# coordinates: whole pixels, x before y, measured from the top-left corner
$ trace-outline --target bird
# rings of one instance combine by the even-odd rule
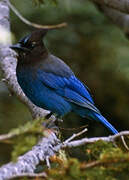
[[[113,134],[117,134],[118,132],[108,121],[101,113],[95,105],[94,101],[90,92],[89,88],[76,77],[74,73],[68,65],[63,61],[59,58],[51,54],[45,45],[43,40],[49,30],[50,29],[36,29],[29,34],[24,37],[16,44],[9,46],[17,52],[17,58],[18,60],[16,70],[17,81],[25,94],[31,101],[34,104],[39,107],[50,111],[50,115],[55,114],[56,116],[61,118],[67,114],[73,112],[85,119],[89,119],[97,121],[101,123]]]

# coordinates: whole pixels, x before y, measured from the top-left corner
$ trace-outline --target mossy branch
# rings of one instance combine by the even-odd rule
[[[32,150],[29,151],[22,156],[18,157],[18,159],[16,163],[15,162],[11,162],[5,165],[0,168],[0,179],[2,180],[18,177],[23,174],[24,176],[24,173],[33,173],[36,168],[36,165],[38,165],[40,161],[44,161],[45,160],[49,162],[48,159],[56,154],[62,149],[67,148],[77,147],[83,145],[96,143],[98,141],[113,142],[111,143],[115,142],[116,139],[124,135],[129,135],[129,131],[125,131],[118,133],[118,134],[106,137],[105,137],[83,138],[83,139],[72,141],[73,139],[77,137],[83,133],[85,133],[87,129],[86,129],[82,131],[76,134],[75,134],[66,140],[62,143],[60,141],[53,132],[49,130],[48,132],[46,129],[46,137],[44,137],[40,140],[38,144],[33,147]],[[85,166],[85,168],[88,168],[100,165],[103,163],[107,164],[115,162],[111,159],[106,159],[108,160],[102,158],[101,161],[97,161],[90,163]]]

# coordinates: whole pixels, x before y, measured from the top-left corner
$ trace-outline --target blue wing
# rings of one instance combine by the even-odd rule
[[[37,74],[38,74],[38,79],[40,79],[44,85],[45,85],[50,88],[51,88],[59,95],[63,97],[68,101],[74,104],[76,104],[82,107],[84,107],[93,110],[95,112],[100,113],[98,109],[94,106],[94,103],[92,98],[87,88],[73,75],[72,75],[69,77],[64,77],[57,75],[56,75],[52,73],[45,72],[41,70],[39,70]]]

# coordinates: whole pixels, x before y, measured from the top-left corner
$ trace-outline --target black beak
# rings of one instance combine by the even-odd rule
[[[18,51],[28,51],[26,52],[30,51],[28,48],[22,47],[20,43],[16,43],[18,44],[11,45],[10,48]]]

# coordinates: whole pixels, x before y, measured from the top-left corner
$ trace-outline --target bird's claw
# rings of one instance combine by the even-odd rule
[[[46,121],[48,122],[43,122],[43,124],[42,124],[45,128],[49,129],[53,129],[58,130],[58,127],[55,123],[55,121]]]
[[[54,113],[51,112],[49,113],[45,116],[45,119],[49,119],[52,115]]]
[[[48,156],[44,159],[46,160],[46,164],[49,170],[51,167],[49,159],[49,156]]]

